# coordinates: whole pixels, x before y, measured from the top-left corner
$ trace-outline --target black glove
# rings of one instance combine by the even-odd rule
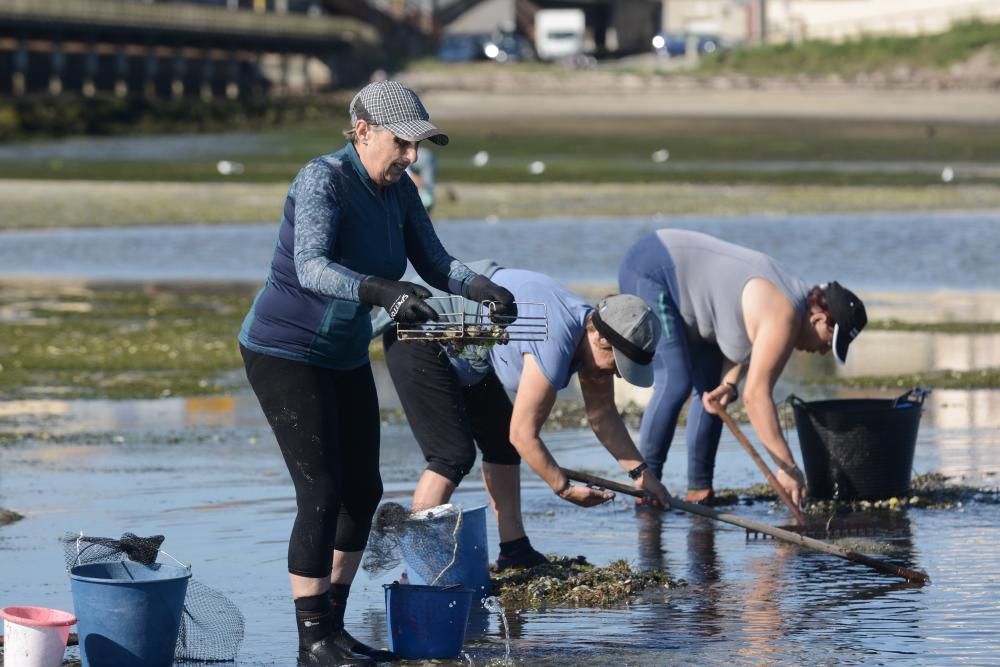
[[[468,298],[480,302],[493,302],[494,306],[491,313],[495,322],[499,324],[509,324],[515,320],[518,314],[514,296],[510,291],[481,275],[477,275],[469,283],[466,290]]]
[[[405,324],[417,324],[432,320],[439,320],[438,313],[423,300],[433,295],[427,288],[410,282],[390,280],[375,276],[368,276],[359,285],[358,292],[360,300],[365,303],[382,306],[393,321]]]

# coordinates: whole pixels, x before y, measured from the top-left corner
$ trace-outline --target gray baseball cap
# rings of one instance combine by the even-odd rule
[[[369,83],[354,96],[349,106],[352,128],[359,119],[384,127],[397,137],[409,141],[421,141],[426,139],[442,146],[447,145],[449,138],[429,121],[429,115],[416,93],[396,81],[385,80]]]
[[[599,333],[611,343],[618,372],[629,383],[642,387],[649,387],[653,385],[653,369],[651,364],[657,343],[661,333],[661,324],[650,307],[640,297],[624,294],[608,297],[598,303],[593,313],[592,322]]]

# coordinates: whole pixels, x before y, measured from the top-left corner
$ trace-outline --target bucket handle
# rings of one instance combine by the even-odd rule
[[[85,536],[81,530],[75,541],[76,547],[76,556],[72,566],[66,570],[68,571],[77,565],[78,565],[83,554],[91,545],[87,547],[81,548],[81,543]],[[166,551],[161,549],[157,549],[158,553],[163,554],[171,559],[184,569],[188,571],[192,571],[192,565],[181,561]]]
[[[783,402],[790,404],[795,407],[799,407],[806,408],[808,403],[793,393],[790,393]]]
[[[921,407],[923,404],[927,396],[931,393],[932,389],[923,387],[914,387],[894,400],[893,403],[893,408],[898,407],[901,402],[911,403]]]

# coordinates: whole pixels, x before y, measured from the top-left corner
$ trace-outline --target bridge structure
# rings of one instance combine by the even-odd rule
[[[311,92],[321,85],[350,85],[364,79],[373,67],[372,59],[383,48],[383,35],[372,24],[353,16],[262,13],[191,4],[152,4],[130,0],[0,0],[0,95],[75,92],[88,96],[111,91],[120,96],[139,93],[160,97],[221,96],[232,99],[267,93]]]

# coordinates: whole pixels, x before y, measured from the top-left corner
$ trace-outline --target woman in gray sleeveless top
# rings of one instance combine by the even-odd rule
[[[824,354],[833,348],[838,361],[845,362],[848,346],[867,322],[864,306],[857,296],[835,282],[811,288],[765,254],[694,231],[664,229],[641,238],[627,253],[619,268],[619,290],[642,297],[659,315],[663,329],[654,357],[655,392],[643,416],[640,433],[642,454],[655,474],[661,475],[680,411],[689,396],[694,395],[689,411],[686,437],[688,454],[688,501],[711,502],[715,459],[723,423],[715,413],[737,399],[739,382],[745,378],[742,395],[753,429],[778,466],[777,479],[797,503],[804,495],[804,480],[782,432],[771,392],[793,349]]]

